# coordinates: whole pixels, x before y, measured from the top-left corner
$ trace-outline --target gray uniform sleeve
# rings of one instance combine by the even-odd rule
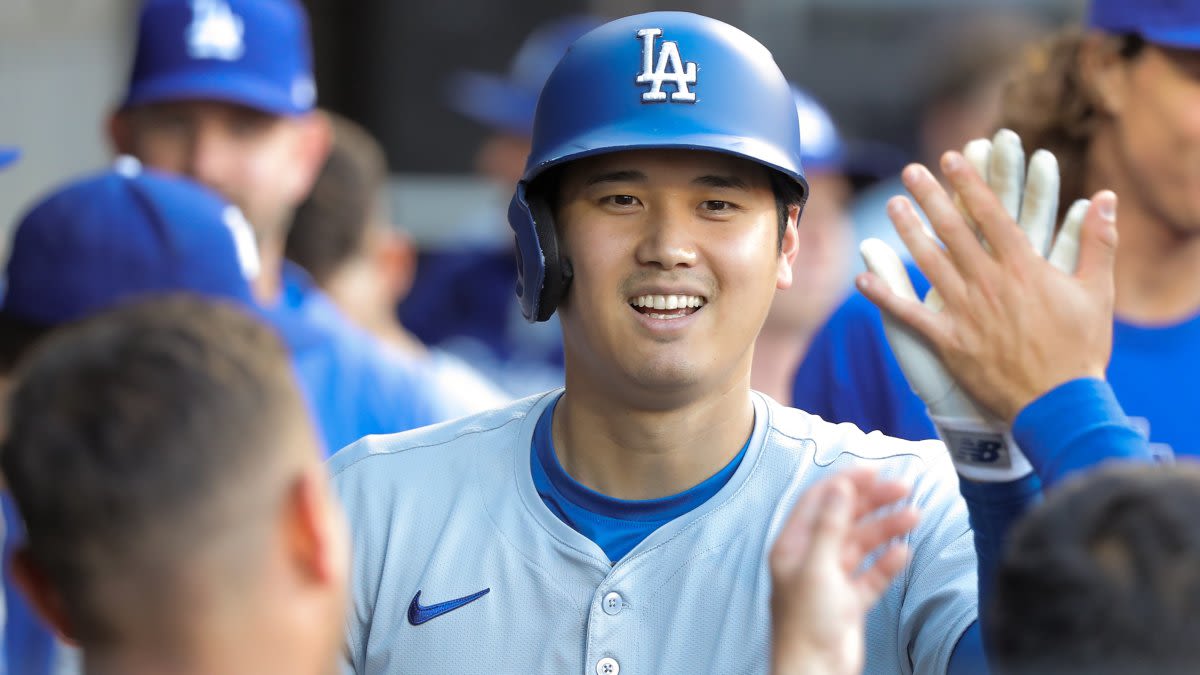
[[[977,567],[972,534],[969,526],[966,506],[959,493],[957,476],[945,450],[930,455],[926,469],[914,484],[913,503],[921,512],[921,523],[909,540],[912,558],[903,575],[904,595],[901,608],[898,646],[908,652],[897,656],[909,660],[915,673],[946,673],[953,650],[962,634],[977,617]]]

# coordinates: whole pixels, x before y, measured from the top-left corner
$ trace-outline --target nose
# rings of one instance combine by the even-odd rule
[[[680,206],[666,205],[648,213],[645,228],[635,254],[638,262],[644,265],[653,265],[665,270],[670,270],[679,267],[691,267],[696,264],[698,255],[695,243],[690,212]]]

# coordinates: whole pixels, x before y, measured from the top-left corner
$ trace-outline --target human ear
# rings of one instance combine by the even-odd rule
[[[788,207],[787,223],[783,231],[780,241],[780,249],[777,264],[777,288],[782,290],[791,287],[793,279],[793,265],[798,254],[799,248],[798,222],[801,214],[801,207],[794,204]]]

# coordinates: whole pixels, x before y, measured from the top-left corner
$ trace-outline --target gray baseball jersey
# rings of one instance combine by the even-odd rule
[[[820,478],[853,466],[872,465],[882,476],[912,483],[912,501],[922,514],[920,526],[908,537],[913,559],[867,617],[867,673],[944,673],[956,641],[976,616],[976,566],[971,534],[952,465],[939,441],[908,442],[829,423],[754,393],[755,426],[745,457],[728,483],[706,503],[657,530],[613,565],[598,546],[559,520],[538,497],[531,475],[531,439],[538,417],[562,390],[526,399],[501,409],[415,431],[363,439],[329,460],[334,483],[350,518],[353,549],[352,584],[347,636],[350,665],[359,675],[385,673],[564,673],[610,675],[681,673],[766,673],[770,632],[768,550],[800,492]]]

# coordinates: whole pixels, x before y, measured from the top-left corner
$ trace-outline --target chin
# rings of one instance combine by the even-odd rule
[[[655,363],[644,363],[635,371],[631,375],[631,379],[642,387],[650,390],[671,391],[694,386],[701,382],[702,378],[693,364],[676,361]]]

